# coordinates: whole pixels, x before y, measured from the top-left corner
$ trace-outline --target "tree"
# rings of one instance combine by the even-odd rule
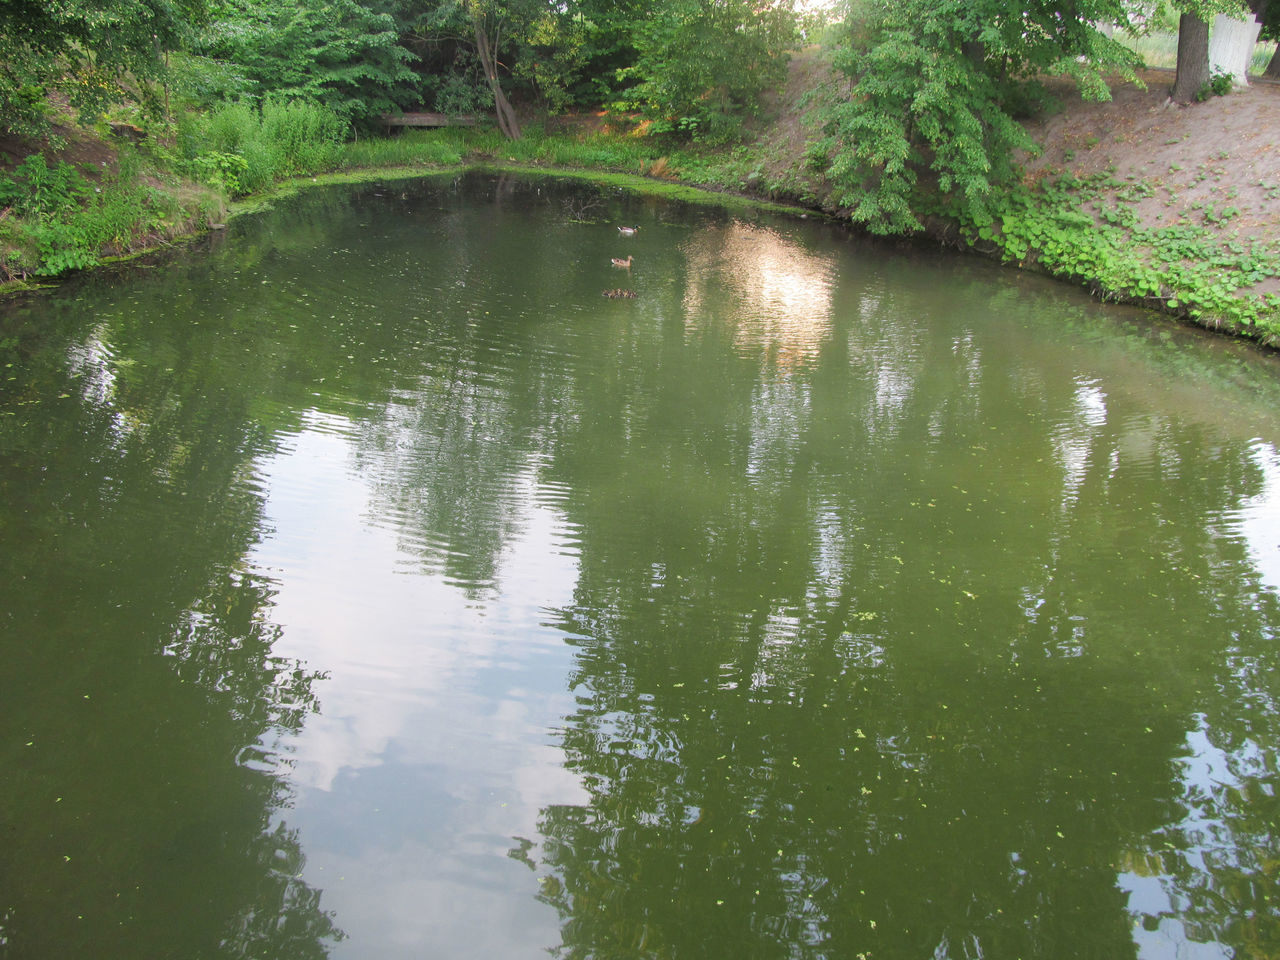
[[[35,133],[44,127],[43,106],[48,88],[59,88],[83,117],[93,117],[125,95],[121,85],[127,79],[144,80],[157,78],[163,71],[165,52],[178,48],[190,24],[203,17],[203,0],[62,0],[56,4],[38,0],[6,0],[0,4],[0,127],[20,133]]]
[[[1246,85],[1252,55],[1261,27],[1260,20],[1249,11],[1245,11],[1243,17],[1218,14],[1215,18],[1211,32],[1208,52],[1211,72],[1215,74],[1228,74],[1235,85]]]
[[[508,9],[494,0],[463,0],[462,7],[470,23],[475,41],[475,49],[493,97],[496,119],[500,129],[509,139],[520,139],[521,128],[515,112],[506,96],[499,78],[499,56],[504,30],[508,24]]]
[[[1262,24],[1260,39],[1271,41],[1280,41],[1280,3],[1275,0],[1262,0],[1256,9],[1257,16]],[[1264,77],[1280,80],[1280,43],[1264,72]]]
[[[874,1],[866,5],[867,17],[850,25],[850,39],[836,63],[855,83],[849,98],[833,110],[820,150],[826,154],[827,176],[852,219],[876,233],[899,233],[921,228],[917,212],[924,192],[978,223],[991,222],[986,202],[995,184],[1009,181],[1016,173],[1015,150],[1033,147],[1014,115],[1035,97],[1034,77],[1052,71],[1073,76],[1085,97],[1108,99],[1104,70],[1132,77],[1137,57],[1097,28],[1102,21],[1133,28],[1132,11],[1122,0],[1083,0],[1074,4],[1012,0]]]
[[[639,56],[633,68],[621,72],[640,81],[633,93],[646,113],[660,122],[659,129],[678,130],[711,142],[725,142],[737,133],[741,117],[755,111],[761,91],[785,78],[786,51],[796,42],[795,20],[790,3],[764,0],[666,0],[635,24],[634,41]]]
[[[505,92],[500,73],[507,65],[504,61],[504,53],[515,53],[517,42],[537,19],[543,9],[537,0],[442,0],[419,16],[416,28],[409,31],[420,44],[450,41],[471,45],[479,63],[500,130],[510,139],[519,139],[522,131],[516,114]]]
[[[1209,38],[1209,25],[1205,20],[1193,13],[1181,13],[1179,21],[1176,74],[1170,97],[1178,103],[1188,103],[1198,98],[1202,89],[1210,80],[1210,69],[1208,56]]]
[[[627,92],[637,81],[628,69],[634,65],[638,56],[636,48],[636,26],[649,17],[654,5],[653,0],[578,0],[573,10],[585,28],[581,50],[580,80],[574,93],[579,101],[596,104],[627,96]]]
[[[261,4],[247,0],[227,0],[219,8],[213,26],[200,45],[203,53],[238,64],[252,85],[251,92],[258,99],[274,94],[321,103],[348,121],[367,122],[385,112],[415,103],[419,99],[418,78],[408,66],[415,56],[399,44],[399,32],[390,13],[376,11],[356,0],[302,0],[296,3]]]
[[[1185,104],[1198,99],[1211,78],[1211,69],[1209,61],[1209,21],[1218,14],[1241,15],[1247,9],[1241,0],[1174,0],[1174,8],[1180,12],[1178,38],[1177,68],[1170,96],[1173,101]]]

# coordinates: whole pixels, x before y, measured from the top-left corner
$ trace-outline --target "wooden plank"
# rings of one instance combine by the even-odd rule
[[[466,126],[474,126],[478,120],[473,116],[451,116],[439,113],[421,112],[409,112],[400,114],[384,114],[382,120],[387,127],[439,127],[455,125]]]

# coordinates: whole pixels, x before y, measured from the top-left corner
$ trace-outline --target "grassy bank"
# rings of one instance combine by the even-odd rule
[[[110,169],[85,168],[58,159],[51,163],[40,153],[30,155],[10,173],[0,173],[0,280],[5,288],[16,289],[33,280],[47,279],[146,249],[152,249],[200,232],[225,218],[225,199],[222,193],[145,163],[138,155],[126,151]]]
[[[201,231],[225,219],[228,202],[241,210],[288,184],[295,188],[315,182],[417,174],[474,165],[575,172],[594,178],[615,178],[620,185],[688,198],[693,190],[718,192],[716,200],[819,209],[821,189],[804,154],[778,158],[766,130],[754,144],[712,151],[673,147],[627,133],[547,133],[536,129],[513,142],[491,130],[456,127],[343,143],[340,129],[310,108],[277,103],[258,114],[239,106],[175,127],[144,145],[116,145],[114,166],[95,177],[62,160],[50,166],[37,154],[0,182],[8,210],[0,226],[0,277],[10,280],[54,276]],[[1027,179],[997,199],[991,220],[970,223],[936,198],[919,198],[931,238],[1089,287],[1100,298],[1133,302],[1272,345],[1280,342],[1280,237],[1243,235],[1233,223],[1240,213],[1227,202],[1201,205],[1191,214],[1153,225],[1141,213],[1163,187],[1158,179],[1103,172],[1081,175],[1062,169]],[[1263,193],[1280,203],[1280,184],[1261,183]]]

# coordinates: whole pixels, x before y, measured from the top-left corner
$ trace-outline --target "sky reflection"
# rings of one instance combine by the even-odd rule
[[[548,604],[568,599],[575,577],[575,558],[560,546],[562,521],[548,505],[538,501],[531,476],[513,485],[523,529],[502,554],[496,595],[479,602],[439,574],[406,564],[399,531],[371,520],[376,511],[366,479],[352,467],[354,427],[338,418],[315,418],[284,453],[259,464],[261,479],[270,492],[264,518],[270,533],[256,549],[253,563],[279,584],[272,617],[283,629],[275,650],[324,670],[328,678],[314,686],[322,707],[299,735],[277,746],[298,792],[287,819],[302,834],[308,850],[307,877],[339,916],[352,944],[386,941],[392,951],[379,956],[420,956],[425,945],[472,956],[514,954],[535,938],[555,942],[555,915],[536,902],[537,882],[530,870],[509,856],[516,837],[535,837],[538,812],[550,803],[580,803],[585,797],[554,744],[554,729],[573,704],[563,684],[570,657],[561,632],[538,625]]]
[[[687,323],[694,328],[713,317],[720,321],[732,317],[734,345],[744,352],[762,352],[782,369],[814,361],[823,341],[830,336],[833,283],[836,275],[835,259],[828,253],[815,253],[777,230],[735,220],[698,231],[682,245],[682,252],[691,280],[684,293],[683,312]],[[735,310],[723,310],[723,301],[733,302]]]

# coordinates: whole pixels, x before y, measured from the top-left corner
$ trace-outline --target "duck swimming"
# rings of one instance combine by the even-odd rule
[[[633,258],[630,254],[626,259],[612,258],[612,265],[616,267],[629,269],[631,267]]]
[[[638,226],[618,226],[618,229],[621,235],[626,236],[632,236],[639,230]]]

